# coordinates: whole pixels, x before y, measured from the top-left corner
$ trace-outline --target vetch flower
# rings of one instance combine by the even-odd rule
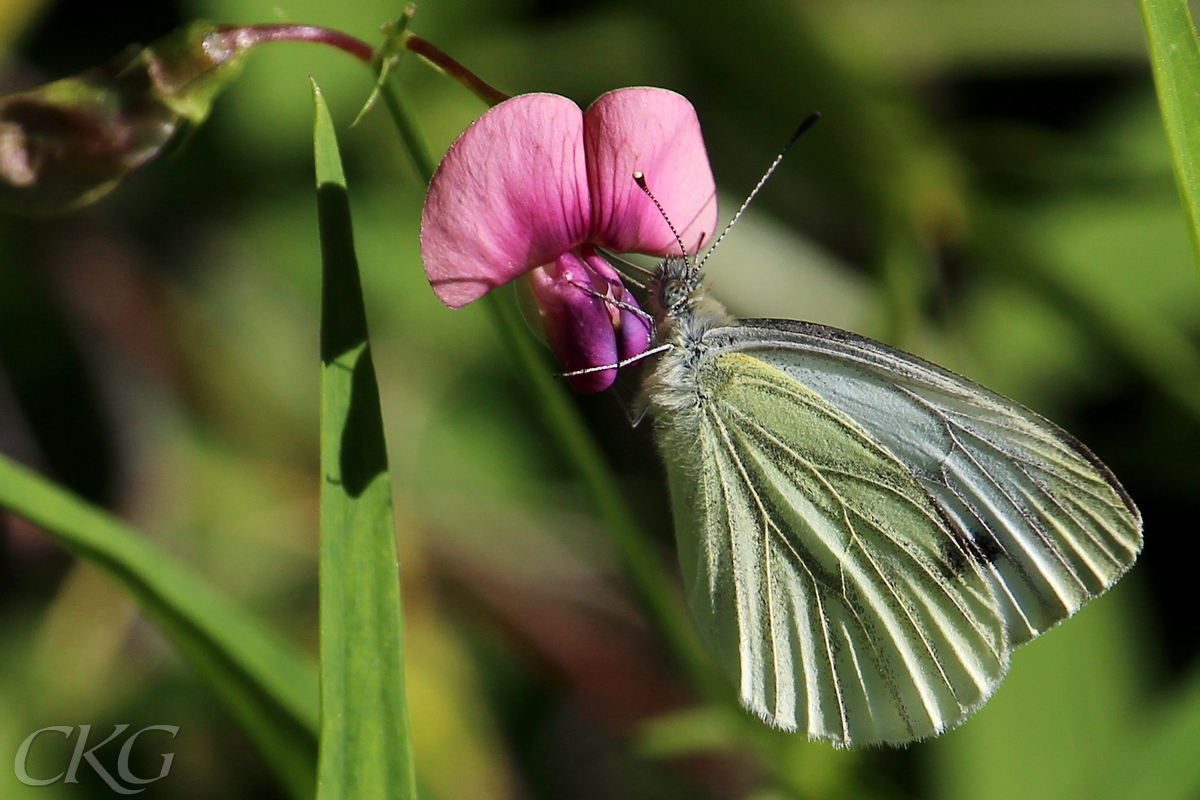
[[[660,212],[635,183],[632,174],[641,171],[692,255],[713,232],[717,221],[715,186],[694,108],[684,97],[668,90],[642,87],[617,90],[602,96],[584,112],[568,98],[549,94],[521,95],[500,103],[477,120],[454,142],[432,179],[422,215],[421,246],[426,273],[439,300],[455,309],[520,276],[528,274],[549,344],[567,371],[610,365],[647,350],[651,325],[634,311],[637,302],[596,248],[661,256],[679,253],[679,245]],[[604,390],[617,378],[615,368],[570,378],[573,387],[586,393]]]

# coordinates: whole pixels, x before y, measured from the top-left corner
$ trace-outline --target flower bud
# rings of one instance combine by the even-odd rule
[[[200,123],[208,115],[213,99],[235,75],[245,52],[254,42],[237,29],[196,21],[140,50],[133,46],[107,64],[34,89],[0,98],[0,205],[19,214],[38,215],[61,213],[86,205],[112,190],[125,175],[155,156],[183,125]]]

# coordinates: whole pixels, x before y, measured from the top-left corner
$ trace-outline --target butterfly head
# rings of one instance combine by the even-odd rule
[[[668,317],[676,317],[685,312],[692,303],[701,287],[701,273],[685,256],[668,256],[662,262],[651,283],[651,295],[660,312]]]

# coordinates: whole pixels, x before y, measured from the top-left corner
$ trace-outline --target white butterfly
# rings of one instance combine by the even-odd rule
[[[699,270],[683,257],[668,257],[651,285],[662,351],[645,384],[659,444],[666,461],[686,592],[702,636],[737,682],[743,703],[771,724],[839,745],[897,744],[933,735],[959,723],[988,698],[1006,672],[1011,651],[1068,617],[1111,585],[1132,565],[1142,545],[1140,513],[1108,469],[1078,441],[1037,414],[959,375],[865,337],[808,322],[730,318],[701,285]]]

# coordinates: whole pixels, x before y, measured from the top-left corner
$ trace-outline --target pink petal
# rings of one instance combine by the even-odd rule
[[[584,134],[592,209],[591,241],[619,252],[640,252],[653,255],[679,254],[679,247],[657,208],[635,183],[631,173],[642,171],[649,187],[663,207],[692,256],[700,249],[701,243],[711,241],[718,219],[715,186],[695,110],[683,96],[668,90],[642,87],[617,90],[601,96],[584,114]]]
[[[467,129],[451,147],[432,179],[422,214],[421,247],[426,273],[439,299],[448,306],[458,308],[535,267],[550,263],[587,237],[591,217],[583,143],[583,119],[579,108],[571,100],[551,94],[531,94],[511,98],[488,111]]]
[[[618,280],[614,285],[595,271],[595,262],[601,262],[610,274],[616,275],[600,257],[592,253],[583,260],[578,252],[569,252],[555,261],[530,273],[530,283],[541,314],[547,342],[566,371],[613,365],[619,358],[622,311],[598,296],[614,297],[625,290]],[[618,372],[615,368],[567,378],[574,389],[581,392],[590,393],[602,391],[615,381]]]

